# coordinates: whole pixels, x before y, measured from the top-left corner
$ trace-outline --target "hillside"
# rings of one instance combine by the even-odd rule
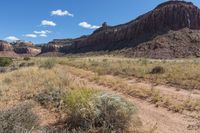
[[[200,57],[200,30],[191,30],[187,28],[176,31],[169,31],[168,33],[161,35],[159,35],[149,41],[142,43],[137,46],[133,48],[122,49],[122,50],[112,52],[115,54],[120,54],[124,55],[128,57],[144,57],[160,59],[182,58],[196,57]]]

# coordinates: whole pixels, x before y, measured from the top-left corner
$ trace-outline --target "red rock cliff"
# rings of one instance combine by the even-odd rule
[[[74,40],[73,46],[66,46],[61,49],[66,53],[70,53],[70,52],[74,53],[81,52],[95,51],[104,50],[111,50],[120,49],[126,47],[134,47],[143,42],[147,41],[152,38],[159,34],[163,34],[171,30],[178,30],[184,28],[196,29],[200,29],[200,9],[194,5],[190,2],[178,1],[170,1],[161,4],[151,11],[126,24],[116,26],[112,27],[104,24],[101,28],[96,30],[93,34],[83,39],[79,40]]]

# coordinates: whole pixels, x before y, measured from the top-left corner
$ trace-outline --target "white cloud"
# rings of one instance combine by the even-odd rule
[[[47,37],[49,35],[47,34],[53,33],[51,31],[47,30],[43,30],[41,31],[35,31],[32,33],[39,35],[41,37]]]
[[[48,30],[43,30],[41,31],[34,31],[35,34],[48,34],[52,32]]]
[[[10,41],[15,41],[19,40],[17,37],[13,36],[9,36],[5,38],[5,40]]]
[[[23,36],[31,38],[36,38],[38,36],[35,34],[27,34],[23,35]]]
[[[59,9],[54,11],[53,12],[52,10],[51,15],[56,16],[69,16],[73,17],[75,16],[67,11],[68,10],[63,11]]]
[[[56,26],[56,23],[52,22],[54,21],[43,20],[41,23],[42,26]]]
[[[47,37],[47,34],[41,34],[38,36],[43,37]]]
[[[100,28],[100,26],[92,25],[86,22],[82,22],[78,24],[80,25],[78,26],[84,27],[82,28],[92,29],[96,29]]]

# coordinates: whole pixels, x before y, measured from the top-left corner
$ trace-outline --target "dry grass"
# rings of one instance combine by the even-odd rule
[[[33,105],[29,102],[25,102],[25,103],[18,105],[8,109],[0,110],[0,132],[3,133],[9,133],[14,132],[19,133],[17,132],[25,133],[32,130],[33,128],[37,127],[38,123],[38,119],[36,114],[33,113],[31,109],[32,109]]]
[[[198,59],[166,60],[162,60],[140,59],[135,59],[115,57],[99,56],[101,57],[95,57],[73,58],[69,58],[63,59],[60,64],[65,64],[73,66],[87,70],[91,70],[99,74],[100,75],[107,75],[111,74],[111,75],[129,78],[131,77],[135,77],[149,81],[150,81],[161,84],[169,84],[175,86],[181,87],[181,88],[189,90],[196,89],[200,90],[200,60]],[[153,69],[158,66],[162,68],[162,72],[157,74],[152,73]]]
[[[137,59],[121,58],[101,56],[102,57],[91,57],[77,58],[73,57],[57,58],[31,58],[30,60],[26,61],[18,59],[13,64],[19,69],[9,72],[0,74],[0,107],[6,107],[8,108],[21,103],[27,100],[35,100],[51,112],[51,111],[60,113],[60,121],[68,115],[63,108],[63,104],[62,94],[74,90],[86,88],[90,88],[85,81],[80,80],[80,77],[90,82],[103,87],[104,88],[112,89],[113,91],[120,92],[126,95],[148,101],[158,106],[161,106],[176,112],[181,112],[185,110],[190,111],[200,111],[200,103],[198,99],[188,98],[165,94],[153,88],[147,88],[135,85],[131,85],[127,83],[127,78],[136,77],[143,80],[152,81],[156,83],[176,85],[176,86],[180,86],[185,89],[199,89],[200,82],[200,64],[197,58],[194,62],[194,60],[164,61],[157,60]],[[61,130],[66,129],[66,127],[60,127],[55,124],[55,125],[48,127],[40,127],[43,129],[52,130],[56,129]],[[34,66],[25,66],[18,68],[21,63],[30,63],[34,63]],[[92,126],[91,131],[98,131],[96,130],[106,131],[103,129],[96,129]],[[76,132],[84,132],[83,129]],[[132,127],[133,131],[136,127]],[[36,109],[36,114],[39,114]],[[75,66],[75,68],[69,66]],[[89,70],[91,71],[84,71]]]
[[[41,64],[42,64],[43,60],[45,60],[49,61],[49,59],[43,59],[32,59],[31,61],[38,65],[27,67],[22,67],[17,70],[6,73],[0,74],[0,107],[9,108],[19,104],[22,103],[27,100],[36,101],[46,108],[51,112],[52,111],[58,111],[58,113],[60,113],[60,117],[61,116],[59,120],[61,120],[65,119],[64,115],[65,117],[67,115],[63,109],[64,105],[60,108],[58,108],[62,102],[62,93],[66,93],[70,90],[75,90],[84,88],[88,88],[86,84],[84,82],[80,82],[79,79],[73,77],[68,74],[69,72],[66,66],[64,67],[55,64],[54,67],[49,68],[48,66],[46,70],[46,67],[40,68]],[[34,114],[39,114],[40,110],[35,110]],[[17,64],[24,62],[23,60],[19,61],[18,59]],[[64,126],[62,130],[69,130],[65,127]],[[48,125],[54,128],[54,125]],[[46,117],[42,117],[38,116],[40,118],[44,118]],[[43,129],[45,127],[39,127]],[[60,109],[58,110],[53,110],[55,109]],[[94,130],[96,129],[92,129],[90,130]],[[37,130],[37,127],[36,129],[33,130]],[[57,59],[56,62],[58,61]],[[40,105],[35,105],[38,106]]]
[[[118,92],[122,92],[124,94],[142,99],[150,102],[156,105],[157,106],[161,106],[166,108],[175,112],[181,112],[185,110],[192,111],[197,110],[195,111],[199,111],[200,109],[200,104],[199,99],[192,99],[192,98],[173,95],[168,94],[168,95],[161,93],[160,91],[153,88],[147,88],[132,84],[132,85],[127,83],[127,81],[122,78],[118,77],[111,76],[105,75],[99,75],[89,71],[84,71],[84,70],[71,67],[70,66],[67,70],[73,74],[82,78],[88,79],[89,81],[94,82],[98,84],[109,88],[113,90]]]
[[[178,97],[173,95],[169,95],[163,94],[153,88],[151,89],[135,85],[129,86],[123,79],[134,77],[138,77],[141,81],[143,79],[148,81],[152,81],[156,83],[165,84],[169,84],[180,87],[190,90],[195,89],[199,89],[200,83],[200,62],[198,59],[192,60],[162,60],[134,59],[117,57],[113,57],[103,56],[95,57],[89,56],[91,57],[83,57],[85,58],[77,57],[51,58],[54,62],[64,67],[60,69],[68,69],[69,72],[74,74],[79,77],[85,78],[91,81],[95,81],[97,84],[105,86],[132,96],[147,100],[153,103],[157,106],[162,106],[167,108],[176,112],[181,112],[184,110],[188,110],[192,111],[195,110],[200,110],[199,99],[191,99],[188,97]],[[50,59],[49,58],[34,58],[38,65],[42,62]],[[83,71],[79,69],[67,68],[66,65],[75,66],[75,67],[91,71],[95,72],[94,73]],[[113,75],[113,77],[108,75]]]

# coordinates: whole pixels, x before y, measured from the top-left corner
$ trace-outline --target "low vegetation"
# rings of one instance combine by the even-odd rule
[[[0,67],[0,73],[5,73],[7,71],[6,68],[2,67]]]
[[[50,106],[54,107],[59,108],[60,104],[61,104],[62,98],[64,95],[64,91],[60,90],[61,89],[48,88],[47,89],[41,90],[38,94],[34,96],[34,100],[39,103],[43,106]]]
[[[6,57],[0,57],[0,67],[6,67],[12,64],[13,60],[12,62],[12,58]]]
[[[31,58],[29,57],[24,57],[24,60],[27,61],[31,60]]]
[[[136,107],[118,95],[104,91],[97,90],[100,87],[122,93],[125,95],[147,101],[157,107],[163,107],[176,112],[182,113],[185,111],[199,111],[200,109],[199,99],[188,96],[189,97],[179,97],[178,95],[174,95],[163,93],[151,86],[150,88],[129,83],[133,77],[139,80],[153,81],[155,83],[166,84],[168,81],[171,85],[175,85],[174,83],[170,82],[173,77],[181,76],[175,81],[179,83],[177,86],[187,85],[191,85],[190,88],[184,87],[184,89],[193,89],[192,85],[198,85],[198,75],[196,79],[188,77],[198,74],[198,68],[196,68],[199,64],[198,60],[194,61],[188,60],[191,70],[187,70],[182,67],[184,61],[164,61],[141,59],[116,58],[112,57],[78,57],[68,57],[64,58],[31,58],[31,60],[18,59],[14,61],[11,66],[18,68],[14,71],[4,72],[4,74],[0,74],[0,82],[1,86],[0,91],[0,106],[9,109],[1,110],[2,123],[9,123],[9,119],[2,121],[9,115],[4,115],[14,110],[17,114],[11,113],[16,119],[11,118],[15,122],[19,123],[18,127],[22,127],[23,130],[16,129],[21,132],[34,130],[32,131],[60,132],[62,131],[82,133],[86,132],[104,132],[108,133],[127,132],[136,132],[141,131],[142,125],[137,115]],[[31,116],[35,116],[39,118],[33,125],[23,127],[19,122],[17,117],[22,115],[15,109],[21,108],[22,108],[23,102],[29,100],[33,102],[35,109],[27,109],[28,113],[26,113],[22,109],[23,115],[22,120],[26,118],[26,114],[30,115],[27,119],[32,119]],[[3,124],[5,130],[16,131],[15,126],[13,127],[7,127],[6,124]],[[179,69],[186,70],[181,73],[188,73],[188,75],[185,74],[185,78],[179,73]],[[55,121],[51,123],[48,123],[48,118],[52,116]],[[184,82],[186,79],[194,82]],[[91,87],[88,83],[95,85]],[[43,125],[39,125],[42,123],[46,123]]]
[[[0,106],[9,109],[2,110],[0,116],[1,121],[0,124],[0,132],[26,132],[37,131],[41,132],[45,131],[50,132],[54,131],[79,132],[87,132],[89,131],[94,132],[98,131],[112,133],[110,132],[129,131],[135,131],[142,127],[136,112],[136,107],[119,96],[112,94],[107,94],[106,92],[96,91],[82,82],[69,75],[67,67],[62,68],[61,66],[54,67],[50,69],[42,69],[38,67],[42,66],[37,62],[34,63],[39,65],[38,66],[22,67],[16,71],[13,71],[0,76],[0,82],[1,86],[0,91]],[[48,119],[44,119],[50,117],[42,113],[47,112],[51,113],[49,115],[53,115],[53,113],[59,114],[58,120],[53,123],[40,126],[41,121],[44,121],[48,123]],[[32,104],[22,104],[27,100],[31,101]]]
[[[151,71],[150,74],[164,74],[165,73],[165,69],[164,68],[160,66],[158,66],[154,67]]]
[[[126,78],[130,78],[134,77],[148,81],[161,84],[167,84],[189,90],[193,90],[196,89],[200,90],[200,60],[198,59],[190,59],[168,60],[163,60],[141,59],[136,59],[126,58],[103,56],[99,56],[101,57],[84,57],[74,58],[76,57],[62,59],[62,63],[63,65],[65,60],[65,64],[79,68],[95,72],[99,74],[100,75],[111,75],[118,76]]]
[[[56,60],[54,59],[49,59],[45,60],[45,61],[41,63],[40,67],[43,68],[47,69],[51,69],[55,66],[56,62]]]
[[[33,105],[31,103],[27,102],[20,104],[14,107],[12,107],[8,109],[0,110],[0,132],[3,133],[14,133],[12,132],[19,133],[25,133],[30,131],[38,126],[38,118],[31,110]]]
[[[142,132],[143,130],[141,129],[142,125],[140,120],[137,115],[136,107],[121,97],[116,95],[107,93],[85,87],[83,88],[78,88],[67,91],[64,96],[62,96],[63,101],[62,106],[59,111],[63,112],[66,116],[59,123],[59,125],[55,124],[55,126],[43,128],[42,131],[50,132],[54,131],[55,132],[63,132],[63,131],[79,133],[96,132],[114,133],[121,132]]]
[[[99,128],[104,132],[120,131],[121,132],[126,131],[130,126],[131,122],[133,122],[132,124],[138,124],[135,119],[134,123],[133,121],[133,116],[135,115],[136,111],[135,107],[123,99],[121,97],[110,94],[98,92],[90,89],[84,89],[80,90],[74,90],[68,93],[64,98],[64,103],[68,112],[69,116],[66,121],[69,126],[70,129],[78,129],[87,130],[91,128],[92,127],[97,129]]]
[[[153,87],[154,86],[148,87],[142,87],[138,85],[132,84],[128,84],[127,81],[122,78],[113,76],[101,75],[96,74],[90,71],[85,71],[82,69],[72,68],[68,68],[70,72],[71,73],[82,78],[88,79],[90,81],[113,90],[118,92],[122,92],[124,94],[134,97],[140,98],[140,99],[148,101],[154,104],[158,107],[161,106],[166,108],[175,112],[182,112],[185,110],[193,110],[199,111],[200,109],[200,99],[194,99],[187,96],[185,97],[182,96],[178,97],[177,95],[169,94],[167,95],[162,93],[158,90]]]

